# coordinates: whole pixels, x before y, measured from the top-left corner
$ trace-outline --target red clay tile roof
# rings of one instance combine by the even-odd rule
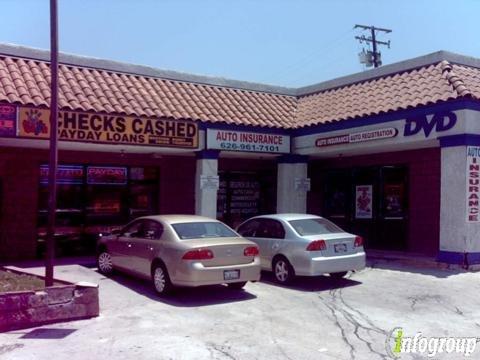
[[[148,77],[73,66],[60,65],[59,74],[59,105],[62,109],[124,114],[137,116],[174,118],[270,127],[289,127],[294,114],[296,100],[295,96],[288,96],[223,87]],[[48,62],[8,57],[0,57],[0,101],[29,105],[48,107],[50,99],[50,74]]]
[[[321,92],[300,97],[298,101],[298,109],[295,121],[295,126],[299,127],[334,121],[346,120],[361,117],[381,114],[454,99],[461,97],[473,97],[480,100],[480,69],[473,68],[450,64],[446,60],[436,64],[405,72]]]
[[[442,61],[414,69],[300,96],[293,96],[268,92],[238,89],[232,87],[166,79],[71,65],[61,65],[59,76],[59,102],[62,109],[122,114],[151,117],[162,117],[255,126],[293,128],[380,114],[466,97],[480,100],[480,69]],[[49,66],[47,62],[2,55],[0,59],[0,101],[19,104],[48,107],[50,99],[49,76]]]

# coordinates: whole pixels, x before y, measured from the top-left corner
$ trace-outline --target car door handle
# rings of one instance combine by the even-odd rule
[[[273,250],[278,250],[279,248],[279,244],[273,244],[272,247]]]

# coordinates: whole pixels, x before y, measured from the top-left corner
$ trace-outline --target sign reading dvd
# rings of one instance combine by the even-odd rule
[[[207,148],[228,151],[254,152],[277,153],[290,153],[290,136],[279,134],[271,134],[251,132],[246,132],[226,130],[211,129],[207,129]]]

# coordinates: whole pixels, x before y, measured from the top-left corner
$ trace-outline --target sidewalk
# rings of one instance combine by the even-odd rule
[[[437,261],[435,257],[422,254],[413,253],[409,252],[395,251],[371,250],[366,250],[367,260],[367,266],[375,267],[378,264],[386,264],[384,263],[411,266],[422,268],[469,271],[479,271],[480,267],[478,266],[472,265],[467,269],[463,266],[459,264],[450,264]]]

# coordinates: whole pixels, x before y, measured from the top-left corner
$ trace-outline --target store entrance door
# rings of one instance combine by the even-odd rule
[[[329,171],[326,175],[324,190],[324,201],[321,212],[328,218],[347,231],[360,235],[364,238],[365,248],[391,250],[407,250],[408,222],[407,184],[408,176],[407,168],[402,166],[384,166],[380,167],[367,167]]]

